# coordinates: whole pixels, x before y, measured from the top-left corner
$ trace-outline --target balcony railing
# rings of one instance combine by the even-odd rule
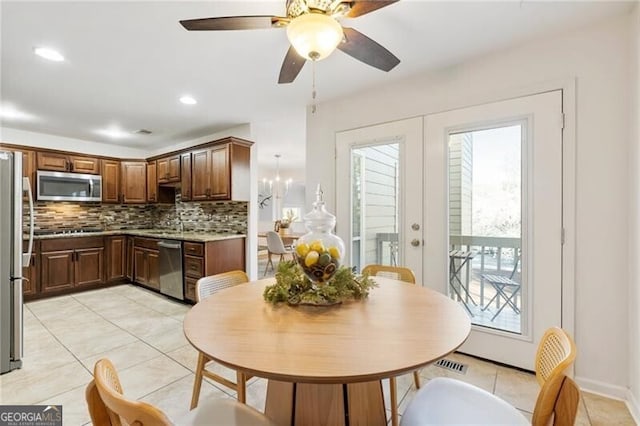
[[[521,238],[515,238],[474,236],[464,235],[451,235],[450,240],[450,249],[474,253],[474,257],[460,270],[458,277],[469,292],[465,295],[463,302],[470,308],[470,312],[474,312],[473,322],[494,327],[498,324],[482,313],[487,309],[486,304],[496,296],[495,288],[484,281],[483,274],[503,275],[510,278],[519,283],[521,282],[520,264],[518,260],[521,247]],[[497,319],[509,317],[509,329],[519,329],[520,317],[508,309],[504,309]],[[498,310],[503,302],[499,296],[494,299]],[[473,298],[476,307],[469,298]],[[519,300],[513,301],[519,306]]]

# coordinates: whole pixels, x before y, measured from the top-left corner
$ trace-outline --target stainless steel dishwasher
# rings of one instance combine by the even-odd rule
[[[159,251],[160,292],[178,299],[183,300],[184,296],[183,285],[182,252],[182,246],[180,241],[174,240],[162,240],[158,243]]]

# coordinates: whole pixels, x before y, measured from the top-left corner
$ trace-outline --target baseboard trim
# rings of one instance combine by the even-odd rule
[[[581,390],[607,397],[609,398],[613,398],[624,401],[628,401],[629,394],[629,390],[625,387],[612,385],[607,383],[576,376],[574,379],[581,389]]]
[[[627,394],[626,403],[629,410],[636,424],[640,424],[640,405],[634,394],[629,390],[627,390]]]

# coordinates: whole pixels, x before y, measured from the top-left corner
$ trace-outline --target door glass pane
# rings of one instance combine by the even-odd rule
[[[519,123],[502,127],[451,134],[449,138],[449,296],[460,302],[470,315],[473,324],[520,334],[522,329],[522,287],[521,241],[522,237],[522,157],[523,125]]]
[[[351,149],[351,162],[352,166],[351,183],[352,222],[350,243],[351,249],[351,264],[359,271],[368,264],[401,265],[401,257],[398,232],[400,228],[398,210],[400,189],[399,184],[399,143],[392,143],[355,147]]]

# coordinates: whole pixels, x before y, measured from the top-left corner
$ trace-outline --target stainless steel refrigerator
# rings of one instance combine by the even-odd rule
[[[22,152],[0,152],[0,374],[22,367],[23,343],[23,300],[22,296],[23,272],[23,264],[27,266],[31,256],[33,240],[33,199],[28,178],[23,178],[22,167]],[[23,192],[28,192],[30,219],[29,239],[27,252],[23,254]]]

